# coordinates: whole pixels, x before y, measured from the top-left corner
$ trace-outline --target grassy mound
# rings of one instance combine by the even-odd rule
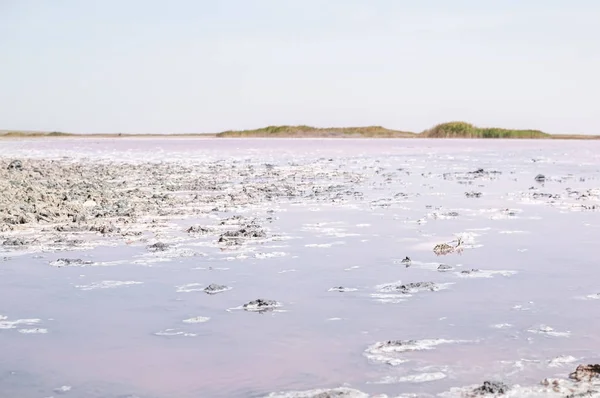
[[[359,127],[329,128],[318,128],[304,125],[294,126],[289,126],[283,125],[281,126],[270,126],[253,130],[227,131],[217,134],[217,137],[290,137],[296,138],[309,137],[329,137],[333,138],[356,137],[403,138],[416,137],[414,133],[388,129],[379,126]]]
[[[465,122],[451,122],[438,125],[420,134],[420,136],[427,138],[519,138],[523,139],[542,138],[551,138],[550,135],[537,130],[517,130],[497,128],[481,128]]]
[[[3,131],[0,131],[0,137],[22,137],[26,138],[31,137],[66,137],[73,135],[69,133],[59,132],[46,132],[28,131],[24,131],[7,130]]]

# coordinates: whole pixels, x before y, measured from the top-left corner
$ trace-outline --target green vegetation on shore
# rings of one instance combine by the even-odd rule
[[[493,138],[516,139],[524,139],[553,138],[550,134],[544,133],[538,130],[519,130],[496,128],[481,128],[465,122],[450,122],[438,125],[421,133],[419,136],[426,138]]]
[[[304,125],[294,126],[284,126],[270,126],[263,128],[251,130],[233,131],[227,131],[216,134],[219,137],[333,137],[353,137],[384,138],[407,138],[417,136],[414,133],[396,130],[387,129],[380,126],[356,127],[332,128],[318,128]]]
[[[73,136],[74,134],[59,132],[49,132],[27,131],[0,131],[0,137],[50,137]]]
[[[168,138],[173,137],[187,137],[208,138],[212,137],[233,138],[382,138],[441,138],[490,139],[600,139],[599,135],[550,134],[537,130],[522,130],[498,128],[478,127],[466,122],[457,121],[439,124],[432,128],[419,133],[388,129],[380,126],[354,127],[342,127],[320,128],[303,125],[293,126],[284,125],[280,126],[271,126],[249,130],[227,131],[215,134],[204,134],[200,133],[188,134],[75,134],[59,132],[14,131],[0,130],[0,138],[66,137],[95,138],[112,138],[129,137],[133,138],[154,137]]]

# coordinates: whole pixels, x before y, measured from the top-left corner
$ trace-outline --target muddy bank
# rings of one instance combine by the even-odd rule
[[[0,241],[4,246],[23,249],[36,243],[54,243],[62,235],[87,234],[89,239],[104,237],[118,238],[125,240],[135,239],[147,231],[160,230],[168,220],[211,216],[224,219],[215,226],[192,225],[187,228],[188,234],[210,236],[223,246],[239,246],[249,241],[268,238],[263,224],[271,219],[267,211],[261,220],[225,216],[239,209],[251,207],[267,210],[280,201],[313,201],[342,202],[355,196],[357,175],[346,171],[339,171],[327,161],[305,164],[295,164],[276,167],[269,164],[254,164],[237,160],[208,162],[191,164],[171,163],[138,163],[60,160],[0,159]],[[157,242],[147,247],[150,252],[167,251],[168,245],[164,242]],[[71,240],[71,247],[76,247],[84,241]],[[17,237],[27,233],[33,238]]]

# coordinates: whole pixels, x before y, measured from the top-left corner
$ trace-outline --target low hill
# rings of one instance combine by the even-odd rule
[[[396,130],[387,129],[380,126],[331,128],[318,128],[304,125],[294,126],[270,126],[253,130],[227,131],[216,134],[217,137],[288,137],[293,138],[312,137],[335,138],[352,138],[357,137],[380,138],[412,138],[418,136],[414,133]]]
[[[538,130],[519,130],[496,128],[485,128],[477,127],[469,123],[463,122],[448,122],[436,126],[419,134],[420,137],[427,138],[519,138],[523,139],[542,138],[553,138],[550,134],[544,133]]]
[[[27,131],[5,130],[0,130],[0,137],[25,137],[23,138],[32,137],[50,137],[69,136],[73,136],[73,134],[66,133],[60,132],[51,132],[31,131]]]

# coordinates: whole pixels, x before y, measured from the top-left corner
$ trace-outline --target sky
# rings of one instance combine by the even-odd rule
[[[418,132],[445,121],[464,120],[480,126],[539,129],[551,133],[600,134],[600,0],[208,0],[0,0],[0,129],[97,133],[199,133],[287,124],[303,124],[321,127],[381,125],[388,128]]]

